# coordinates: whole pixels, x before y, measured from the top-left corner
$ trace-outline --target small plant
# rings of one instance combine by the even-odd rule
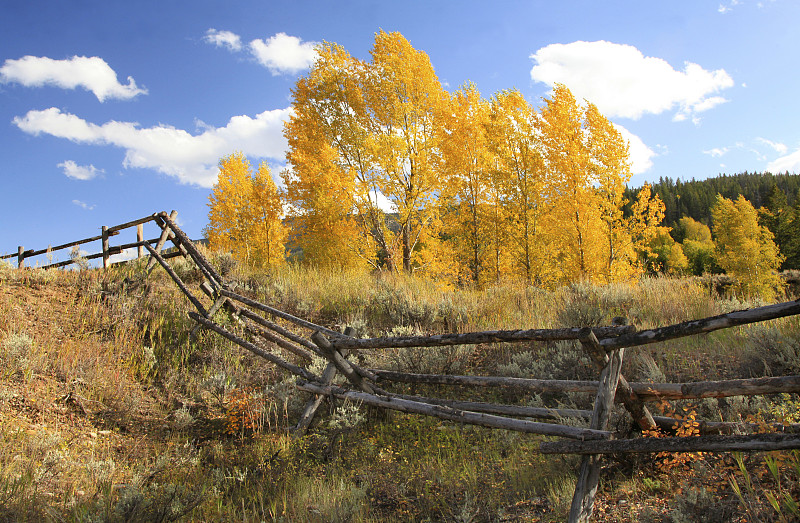
[[[72,247],[70,254],[70,259],[76,267],[80,270],[88,270],[90,267],[89,259],[88,261],[84,256],[85,252],[81,251],[78,245]]]

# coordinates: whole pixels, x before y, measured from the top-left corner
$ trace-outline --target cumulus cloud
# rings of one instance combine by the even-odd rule
[[[629,144],[629,149],[631,164],[631,171],[634,175],[643,173],[650,169],[653,165],[652,158],[658,155],[650,148],[636,135],[632,133],[627,129],[620,125],[614,124],[616,128],[622,136]]]
[[[288,74],[295,74],[310,67],[316,58],[316,50],[317,42],[304,42],[299,38],[282,32],[264,40],[260,39],[253,39],[246,47],[247,51],[262,65],[270,70],[273,75]],[[246,48],[242,45],[240,36],[230,31],[219,31],[212,28],[207,31],[203,40],[219,47],[224,47],[233,52],[242,51]]]
[[[93,93],[101,103],[108,99],[130,99],[147,92],[146,88],[139,88],[132,77],[127,78],[129,84],[123,85],[118,82],[116,73],[103,59],[96,57],[75,56],[65,60],[56,60],[45,57],[25,56],[16,60],[8,59],[0,69],[0,83],[18,83],[27,87],[38,87],[50,85],[66,89],[81,87]]]
[[[137,123],[112,121],[99,125],[87,121],[73,114],[63,112],[56,107],[43,110],[31,110],[24,116],[14,118],[13,122],[20,130],[33,135],[46,134],[84,144],[117,146],[125,150],[124,168],[150,168],[178,179],[181,183],[210,187],[215,183],[218,172],[217,165],[219,158],[236,150],[242,151],[245,155],[256,158],[269,158],[282,160],[285,156],[286,142],[282,134],[283,124],[291,113],[291,108],[265,111],[253,117],[244,115],[232,117],[224,127],[207,127],[199,134],[192,134],[184,130],[163,124],[142,129]]]
[[[104,173],[104,169],[98,169],[92,165],[85,166],[77,165],[73,160],[68,160],[58,164],[56,166],[62,168],[64,173],[67,177],[79,180],[91,180],[100,174]]]
[[[531,71],[532,80],[552,85],[561,83],[567,86],[578,99],[585,99],[595,104],[605,116],[637,119],[646,114],[658,114],[676,109],[675,120],[696,119],[696,114],[710,109],[727,101],[717,93],[734,85],[733,80],[723,69],[708,71],[697,64],[686,62],[683,71],[676,70],[663,59],[645,56],[634,46],[601,41],[590,42],[578,41],[568,44],[552,44],[538,50],[531,57],[535,64]]]
[[[76,199],[73,199],[72,202],[75,205],[80,207],[85,210],[93,210],[95,207],[95,205],[91,205]]]
[[[786,172],[795,173],[800,173],[800,148],[792,153],[781,157],[771,162],[767,166],[767,171],[774,173],[782,173]]]
[[[242,45],[240,36],[230,31],[219,31],[210,27],[203,39],[208,43],[210,43],[219,47],[223,47],[227,48],[231,51],[236,52],[241,51]]]
[[[293,74],[310,67],[316,58],[316,42],[302,42],[300,38],[288,35],[281,32],[265,40],[255,39],[250,42],[250,51],[260,63],[266,67],[275,75],[286,73]]]

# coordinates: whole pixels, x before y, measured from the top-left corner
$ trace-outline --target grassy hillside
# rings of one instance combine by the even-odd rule
[[[293,381],[268,364],[208,332],[190,340],[189,304],[160,269],[148,276],[135,264],[108,271],[58,272],[0,269],[0,521],[449,521],[563,521],[571,498],[578,459],[572,456],[545,456],[535,453],[540,437],[467,426],[347,404],[327,405],[310,434],[297,440],[288,434],[308,396],[294,390]],[[336,329],[351,324],[364,336],[396,334],[608,324],[611,317],[623,315],[642,329],[758,305],[715,295],[701,280],[648,279],[637,284],[600,287],[577,285],[550,292],[510,282],[484,291],[444,291],[425,281],[360,273],[330,274],[291,267],[275,274],[253,274],[240,269],[228,257],[216,256],[213,261],[242,292],[289,312]],[[798,453],[613,457],[607,461],[596,506],[597,521],[778,521],[770,496],[789,521],[793,503],[800,499]],[[800,318],[786,319],[628,351],[624,372],[630,381],[686,381],[800,373]],[[597,374],[576,345],[562,342],[375,352],[360,355],[367,366],[429,372],[591,380]],[[799,422],[798,396],[699,401],[661,409],[683,418]],[[526,396],[504,390],[430,389],[419,386],[399,390],[417,394],[540,406],[589,407],[594,398],[575,394]],[[183,260],[173,264],[184,279],[196,285],[201,279]],[[614,415],[615,430],[628,430],[628,416],[620,409]],[[231,318],[217,318],[235,329]]]

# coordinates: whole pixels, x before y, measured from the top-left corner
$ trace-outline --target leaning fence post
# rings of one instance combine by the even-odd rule
[[[108,227],[104,225],[101,229],[102,254],[103,264],[103,268],[106,269],[109,267],[109,240]]]
[[[25,259],[24,251],[24,247],[22,246],[18,246],[18,256],[17,254],[18,260],[18,268],[21,268],[20,269],[24,267],[24,257]]]

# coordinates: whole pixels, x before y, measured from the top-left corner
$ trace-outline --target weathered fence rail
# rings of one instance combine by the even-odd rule
[[[1,258],[17,257],[20,268],[26,258],[99,240],[102,250],[86,259],[102,257],[106,268],[113,253],[134,247],[149,254],[148,271],[159,263],[197,311],[188,313],[200,328],[209,329],[297,377],[297,388],[312,395],[298,423],[295,433],[302,434],[309,428],[323,398],[349,399],[382,408],[436,417],[455,422],[564,438],[540,443],[541,453],[572,453],[584,455],[568,521],[589,521],[598,484],[602,456],[607,453],[772,450],[800,448],[800,425],[773,425],[776,434],[729,434],[757,428],[748,424],[698,420],[699,436],[679,438],[621,438],[607,429],[612,403],[624,405],[636,425],[645,430],[674,427],[678,419],[652,415],[645,404],[654,401],[800,392],[800,375],[688,383],[629,383],[621,373],[623,355],[639,346],[799,314],[800,300],[724,314],[639,332],[631,325],[587,328],[512,330],[386,338],[357,339],[351,328],[342,333],[292,315],[234,291],[175,223],[176,211],[169,215],[164,212],[101,230],[101,235],[37,251],[18,248],[18,252]],[[499,376],[466,376],[415,374],[363,367],[347,357],[364,350],[557,340],[576,340],[598,368],[598,381],[575,381],[515,378]],[[538,408],[407,395],[384,389],[398,383],[453,386],[510,388],[526,392],[582,392],[596,395],[593,410]],[[194,263],[204,276],[199,298],[166,261],[169,256],[183,255]],[[137,226],[137,242],[111,247],[108,239],[127,227]],[[238,332],[233,332],[213,319],[220,310],[226,310],[238,323]],[[158,239],[144,241],[141,226],[152,220],[162,230]],[[317,357],[328,361],[319,377],[307,366]],[[585,428],[561,422],[565,418],[579,418],[589,423]],[[331,385],[337,372],[346,378],[345,386]],[[170,255],[160,253],[167,240],[176,247]],[[45,266],[52,268],[72,261]],[[203,293],[210,304],[203,304]]]
[[[17,252],[0,256],[0,260],[17,258],[17,268],[24,268],[26,259],[44,255],[52,255],[57,252],[65,249],[72,248],[94,242],[100,242],[100,252],[77,257],[71,257],[67,260],[56,262],[50,260],[46,263],[38,266],[38,268],[47,269],[59,268],[78,263],[82,260],[93,260],[102,258],[104,268],[108,268],[112,263],[109,257],[120,254],[127,249],[137,248],[137,258],[142,258],[144,254],[144,246],[158,245],[160,238],[145,240],[143,225],[149,222],[158,222],[159,218],[158,213],[153,215],[110,227],[103,226],[99,235],[37,250],[33,249],[26,250],[23,246],[18,246]],[[109,239],[120,234],[124,229],[136,227],[137,241],[111,247]],[[167,259],[181,255],[180,251],[163,255]],[[123,263],[128,260],[124,260],[116,263]],[[177,211],[172,212],[177,216]],[[159,253],[161,248],[157,247]]]

